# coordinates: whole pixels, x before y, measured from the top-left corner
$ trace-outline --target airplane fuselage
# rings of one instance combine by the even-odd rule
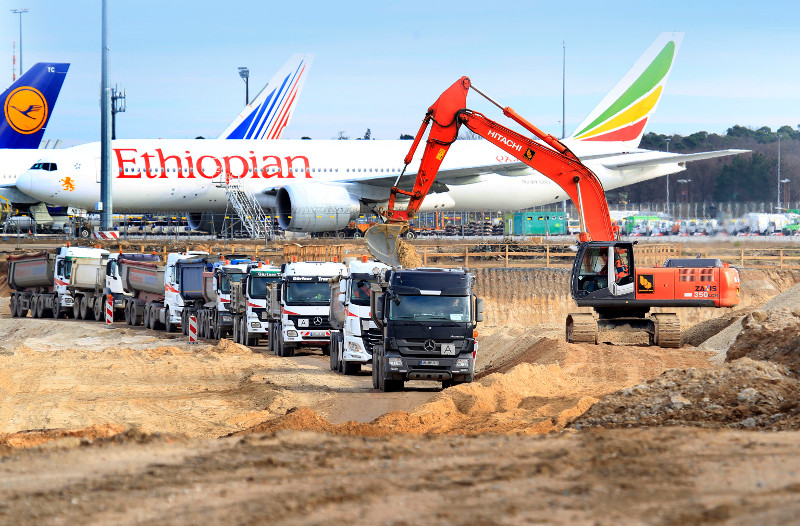
[[[302,184],[342,186],[363,203],[376,203],[388,199],[390,183],[402,172],[402,162],[411,141],[320,141],[298,140],[263,141],[211,140],[119,140],[112,143],[113,206],[114,212],[192,212],[225,211],[227,204],[224,182],[238,180],[255,195],[264,207],[272,209],[274,189],[290,184]],[[519,161],[486,141],[464,140],[455,142],[441,168],[442,174],[450,170],[464,172],[466,176],[442,181],[448,188],[427,196],[422,210],[447,209],[474,210],[516,210],[555,202],[566,198],[563,190],[546,177],[526,167],[500,175],[501,167]],[[40,162],[56,163],[58,169],[53,171],[27,170],[17,181],[17,189],[46,202],[92,210],[100,199],[100,175],[99,142],[50,152]],[[605,169],[601,162],[614,157],[607,155],[585,163],[599,176],[606,190],[681,170],[678,164],[625,171]],[[407,169],[404,177],[413,180],[419,163],[419,154]],[[649,151],[619,155],[648,156]],[[573,146],[579,156],[581,143]]]

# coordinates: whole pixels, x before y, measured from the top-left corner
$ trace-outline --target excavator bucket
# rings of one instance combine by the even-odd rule
[[[398,241],[401,235],[405,233],[408,229],[408,223],[385,223],[375,225],[367,230],[364,237],[369,251],[375,258],[384,263],[391,266],[401,266],[400,256],[398,249]]]

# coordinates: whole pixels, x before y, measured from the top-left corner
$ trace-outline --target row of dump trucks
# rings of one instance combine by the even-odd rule
[[[236,254],[224,256],[195,251],[168,254],[164,262],[156,254],[112,253],[104,249],[65,246],[52,253],[44,252],[9,257],[9,281],[12,317],[65,318],[105,320],[104,307],[110,301],[115,320],[156,330],[189,332],[190,318],[196,319],[198,337],[212,339],[231,337],[236,342],[253,347],[265,342],[269,351],[283,357],[293,356],[297,347],[317,348],[330,357],[330,369],[356,375],[364,365],[371,365],[374,387],[386,391],[402,388],[404,381],[417,379],[439,381],[446,385],[472,381],[477,350],[475,326],[482,318],[482,303],[472,292],[474,277],[460,269],[394,269],[366,258],[345,264],[334,262],[290,262],[277,267]]]

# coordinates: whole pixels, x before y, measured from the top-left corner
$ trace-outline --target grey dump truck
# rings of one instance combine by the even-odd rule
[[[406,380],[441,381],[444,388],[457,384],[473,381],[478,344],[475,338],[476,323],[483,321],[483,300],[476,298],[473,292],[474,276],[461,269],[420,268],[412,270],[395,269],[386,271],[379,282],[372,285],[370,304],[372,319],[382,332],[382,342],[372,348],[372,373],[373,387],[382,391],[393,391],[402,389]]]
[[[8,284],[11,291],[10,305],[12,317],[25,317],[30,310],[33,317],[51,317],[59,318],[73,315],[74,299],[69,287],[73,268],[76,262],[88,259],[97,260],[108,256],[108,251],[95,248],[65,246],[60,248],[55,253],[41,252],[9,257]]]

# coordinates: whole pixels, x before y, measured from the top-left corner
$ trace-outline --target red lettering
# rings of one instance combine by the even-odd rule
[[[253,174],[253,178],[258,178],[258,175],[256,158],[254,155],[254,151],[250,151],[251,157],[249,157],[251,164],[250,168],[251,168]]]
[[[204,155],[197,159],[196,168],[197,172],[200,176],[205,178],[212,179],[218,176],[222,173],[222,164],[219,159],[209,155]],[[210,176],[206,175],[206,174],[202,166],[203,164],[203,160],[207,158],[212,159],[216,165],[216,170],[214,174]]]
[[[117,178],[140,178],[140,173],[134,173],[126,174],[124,168],[124,163],[131,163],[134,167],[136,163],[135,157],[130,159],[122,159],[122,152],[137,152],[137,149],[114,149],[117,159],[117,164],[119,168],[120,172]]]
[[[160,178],[167,178],[166,170],[167,170],[165,165],[167,160],[176,160],[177,168],[179,173],[179,177],[181,177],[182,169],[182,163],[181,158],[175,155],[171,156],[164,156],[162,149],[159,148],[155,150],[158,154],[160,167],[162,173]]]
[[[186,159],[187,163],[187,169],[189,173],[189,175],[185,177],[188,178],[195,178],[194,174],[193,163],[192,158],[189,151],[184,152],[188,154],[185,159]],[[179,177],[183,178],[183,176],[179,174]]]
[[[289,156],[285,156],[289,173],[289,178],[293,178],[292,171],[293,173],[292,165],[293,161],[300,159],[304,162],[304,166],[302,170],[306,173],[306,178],[313,178],[310,174],[309,164],[309,160],[304,156],[297,156],[293,157]]]
[[[149,153],[145,153],[140,156],[144,159],[145,165],[145,172],[147,178],[154,178],[158,176],[152,172],[151,174],[150,159],[156,157]]]
[[[267,178],[271,178],[277,176],[278,178],[282,178],[282,168],[280,160],[277,156],[265,156],[261,159],[264,163],[271,159],[273,162],[265,165],[262,169],[262,177]],[[278,171],[269,174],[269,169],[272,167],[276,167]]]
[[[223,157],[226,176],[233,178],[242,178],[246,176],[249,170],[249,166],[245,158],[237,155],[232,156],[227,156]],[[241,163],[241,173],[238,175],[232,173],[230,163],[231,159],[238,159]]]

